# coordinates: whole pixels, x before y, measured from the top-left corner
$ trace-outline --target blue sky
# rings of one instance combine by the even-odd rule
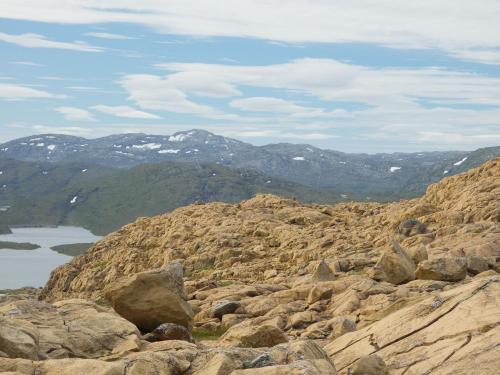
[[[0,141],[38,133],[64,133],[92,138],[122,132],[168,134],[193,128],[200,128],[256,144],[280,142],[309,143],[321,147],[350,152],[379,152],[469,149],[500,144],[500,22],[500,3],[490,0],[469,1],[453,0],[406,2],[398,0],[304,1],[241,0],[235,1],[144,1],[116,0],[65,1],[61,0],[1,0],[0,18]]]

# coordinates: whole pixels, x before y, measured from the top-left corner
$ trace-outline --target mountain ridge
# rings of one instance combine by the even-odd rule
[[[389,200],[414,197],[424,193],[426,187],[448,175],[453,175],[479,165],[487,160],[500,155],[500,147],[485,148],[472,151],[445,151],[410,153],[350,154],[307,145],[284,143],[257,146],[234,139],[214,134],[204,130],[195,129],[175,133],[171,135],[150,135],[142,133],[119,134],[94,139],[46,134],[16,139],[0,145],[0,156],[19,160],[60,162],[83,162],[117,168],[130,168],[136,165],[169,161],[192,163],[212,162],[231,168],[253,169],[267,175],[283,178],[300,184],[316,188],[326,188],[379,200]]]

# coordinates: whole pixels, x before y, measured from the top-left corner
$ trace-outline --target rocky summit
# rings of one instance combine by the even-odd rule
[[[446,179],[429,187],[422,198],[391,203],[343,203],[335,205],[308,205],[271,195],[260,195],[237,204],[216,203],[188,205],[163,216],[141,218],[106,237],[86,252],[53,271],[43,290],[23,290],[0,295],[0,372],[11,374],[64,374],[267,375],[292,374],[316,375],[341,374],[392,375],[499,374],[500,362],[500,159],[494,159],[470,171]]]

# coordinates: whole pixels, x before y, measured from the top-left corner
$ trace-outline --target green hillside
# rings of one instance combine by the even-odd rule
[[[141,216],[148,216],[168,212],[178,207],[198,201],[205,202],[214,201],[235,202],[252,197],[257,193],[271,193],[289,197],[296,197],[303,202],[332,203],[338,201],[340,197],[337,193],[330,190],[317,190],[277,178],[272,178],[254,171],[231,169],[214,164],[197,165],[184,163],[169,162],[160,164],[145,164],[127,170],[69,164],[48,164],[1,160],[0,167],[4,172],[1,176],[1,183],[6,186],[0,193],[0,203],[9,210],[0,212],[0,226],[27,224],[61,224],[82,226],[97,234],[106,234]]]

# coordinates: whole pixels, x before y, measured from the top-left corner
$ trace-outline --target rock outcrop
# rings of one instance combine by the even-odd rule
[[[97,358],[110,354],[128,340],[138,340],[139,332],[135,326],[109,309],[97,305],[89,301],[79,300],[66,300],[52,304],[30,300],[20,300],[0,305],[0,351],[10,357],[36,360],[40,359],[78,357],[83,358]]]
[[[381,320],[356,332],[348,333],[328,344],[326,349],[340,374],[346,374],[361,356],[376,354],[382,358],[392,373],[422,374],[427,373],[438,374],[494,374],[500,365],[500,358],[495,354],[498,350],[498,339],[500,335],[500,305],[498,301],[500,294],[500,275],[476,280],[468,284],[429,297],[421,302],[395,312]]]
[[[41,301],[34,301],[35,289],[0,296],[0,373],[59,375],[80,373],[133,375],[152,373],[160,375],[349,374],[469,374],[496,375],[500,366],[498,347],[500,333],[500,159],[495,159],[476,169],[430,186],[423,198],[387,204],[371,203],[346,203],[333,206],[305,205],[295,201],[263,194],[236,205],[216,203],[184,207],[168,215],[140,219],[105,238],[86,253],[54,271],[40,295]],[[112,307],[102,306],[108,300]]]

